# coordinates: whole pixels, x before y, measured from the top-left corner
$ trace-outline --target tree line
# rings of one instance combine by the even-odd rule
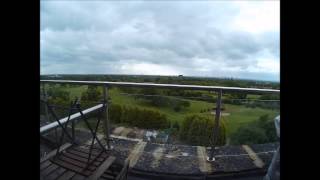
[[[116,104],[111,104],[111,105],[109,109],[109,113],[111,122],[121,124],[138,127],[140,128],[151,129],[163,129],[168,128],[170,127],[170,123],[167,118],[165,114],[160,113],[159,111],[139,108],[127,106],[123,106]]]

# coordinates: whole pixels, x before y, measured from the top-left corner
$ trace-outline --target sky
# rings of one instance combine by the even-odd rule
[[[41,1],[40,8],[40,74],[126,74],[149,75],[175,75],[236,78],[279,81],[280,77],[280,15],[279,1],[168,1],[79,1]]]

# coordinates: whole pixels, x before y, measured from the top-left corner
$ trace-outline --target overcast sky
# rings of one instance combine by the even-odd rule
[[[279,41],[280,32],[279,1],[255,1],[250,0],[246,1],[155,1],[151,2],[143,1],[46,1],[41,1],[40,57],[41,63],[41,74],[117,74],[174,75],[224,77],[242,78],[279,81],[280,61],[280,52]]]

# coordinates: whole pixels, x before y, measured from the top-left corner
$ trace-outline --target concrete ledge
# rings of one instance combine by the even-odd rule
[[[252,159],[254,164],[259,168],[260,168],[264,167],[264,163],[256,154],[248,145],[244,145],[242,146],[248,154],[251,159]]]

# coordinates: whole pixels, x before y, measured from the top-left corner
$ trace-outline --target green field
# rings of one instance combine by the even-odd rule
[[[161,108],[150,106],[146,100],[140,99],[136,99],[132,96],[122,95],[120,90],[116,88],[112,88],[109,92],[111,99],[112,103],[129,106],[157,110],[166,115],[171,122],[177,121],[179,123],[188,115],[196,113],[200,113],[201,109],[208,109],[216,106],[215,104],[202,101],[188,100],[190,102],[190,106],[181,110],[180,112],[176,112],[170,107]],[[280,113],[274,110],[265,109],[257,108],[247,108],[242,105],[238,105],[224,104],[226,110],[222,112],[231,114],[227,116],[222,116],[222,118],[225,122],[227,127],[227,137],[241,126],[245,126],[246,124],[251,122],[257,120],[261,115],[268,114],[272,117],[274,117]],[[80,97],[82,92],[86,90],[87,86],[77,86],[75,87],[66,87],[65,89],[70,92],[71,98]],[[252,98],[257,95],[251,95],[253,96],[247,98]]]

